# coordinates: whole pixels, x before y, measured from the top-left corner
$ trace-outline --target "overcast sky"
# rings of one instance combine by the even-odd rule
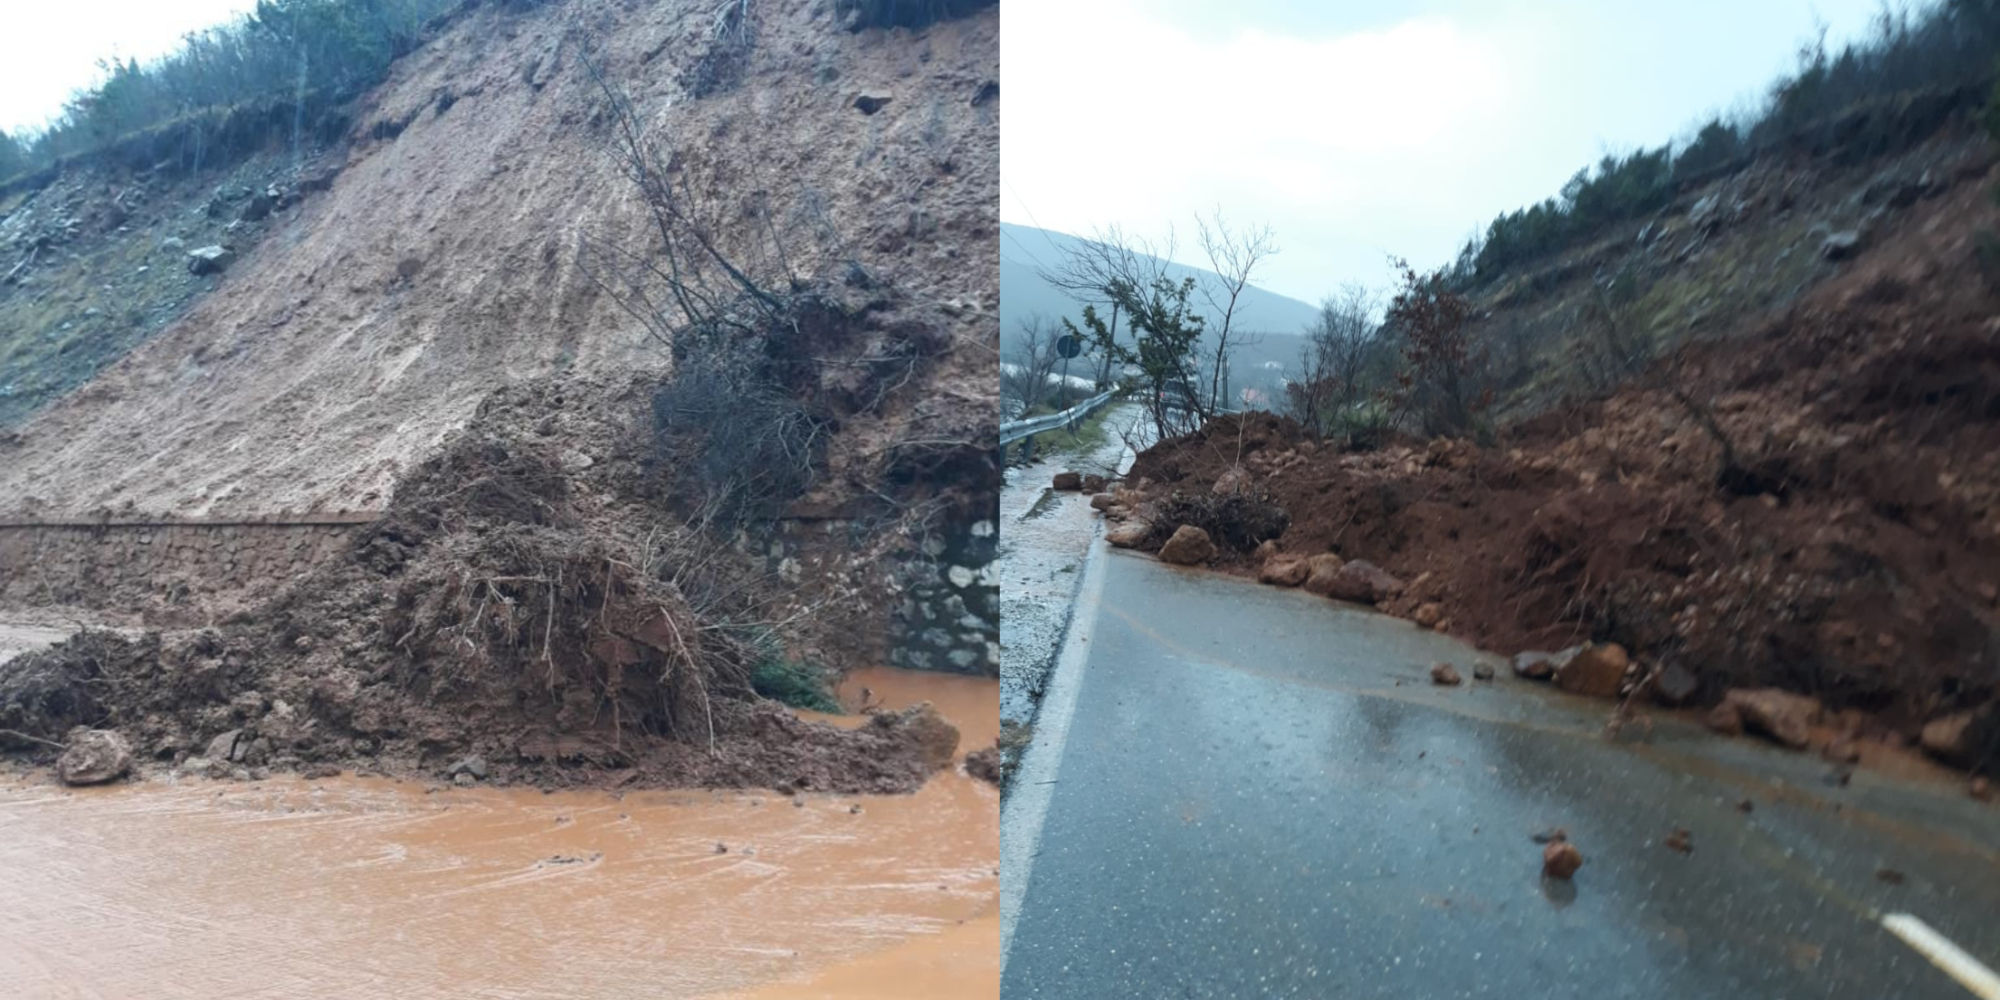
[[[144,62],[170,52],[187,32],[217,25],[253,8],[255,0],[16,0],[7,4],[6,31],[0,31],[0,128],[11,132],[46,125],[74,90],[92,85],[101,78],[95,63],[106,57],[136,58]]]
[[[1324,0],[1003,0],[1003,220],[1085,235],[1110,222],[1156,238],[1177,227],[1182,262],[1201,264],[1191,245],[1194,213],[1219,207],[1232,222],[1271,224],[1281,250],[1257,283],[1311,302],[1350,279],[1386,284],[1391,252],[1422,266],[1440,265],[1495,214],[1552,196],[1570,175],[1608,150],[1623,151],[1684,135],[1697,118],[1759,98],[1821,21],[1832,44],[1864,34],[1881,0],[1427,0],[1328,2]],[[1048,248],[1003,243],[1002,252],[1019,260]]]

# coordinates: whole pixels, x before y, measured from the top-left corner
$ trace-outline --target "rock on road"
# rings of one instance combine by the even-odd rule
[[[1010,998],[1173,997],[1879,997],[1961,999],[1973,995],[1880,924],[1883,914],[1909,912],[1990,965],[2000,948],[2000,810],[1968,800],[1959,784],[1896,782],[1863,770],[1844,786],[1828,781],[1826,762],[1664,718],[1645,742],[1602,738],[1607,707],[1509,677],[1440,688],[1428,679],[1429,665],[1447,660],[1469,675],[1479,655],[1435,633],[1304,594],[1171,567],[1099,544],[1080,590],[1074,624],[1003,822],[1003,993]],[[1562,826],[1586,859],[1572,880],[1544,879],[1536,831]],[[1689,830],[1688,853],[1667,845],[1677,829]]]

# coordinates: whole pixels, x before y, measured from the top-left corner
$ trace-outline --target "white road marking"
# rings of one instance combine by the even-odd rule
[[[2000,1000],[2000,976],[1954,943],[1913,915],[1905,913],[1893,913],[1881,916],[1880,922],[1887,929],[1982,1000]]]
[[[1100,535],[1091,545],[1071,620],[1036,716],[1033,740],[1023,754],[1011,783],[1001,822],[1001,922],[1000,967],[1004,977],[1016,922],[1037,852],[1088,656],[1089,642],[1096,625],[1109,549]]]

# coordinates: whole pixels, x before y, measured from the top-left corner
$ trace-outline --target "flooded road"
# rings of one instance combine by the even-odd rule
[[[516,997],[567,998],[996,997],[997,790],[953,768],[910,796],[781,796],[768,792],[574,792],[436,787],[378,779],[146,782],[89,790],[61,789],[39,774],[0,778],[0,981],[7,997]],[[862,685],[892,708],[928,699],[962,729],[961,754],[993,743],[998,689],[991,679],[873,670],[856,673],[842,693],[853,704]]]

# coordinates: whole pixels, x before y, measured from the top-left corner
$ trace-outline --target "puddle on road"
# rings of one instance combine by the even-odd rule
[[[70,792],[40,776],[7,778],[0,785],[0,974],[10,997],[518,997],[575,998],[997,997],[997,790],[952,769],[909,796],[805,796],[801,805],[771,792],[642,792],[615,798],[605,793],[439,788],[379,779],[275,780],[252,784],[150,782]],[[873,670],[857,672],[842,692],[852,705],[865,685],[890,709],[928,699],[964,730],[960,753],[991,744],[997,724],[997,685],[990,679]]]

